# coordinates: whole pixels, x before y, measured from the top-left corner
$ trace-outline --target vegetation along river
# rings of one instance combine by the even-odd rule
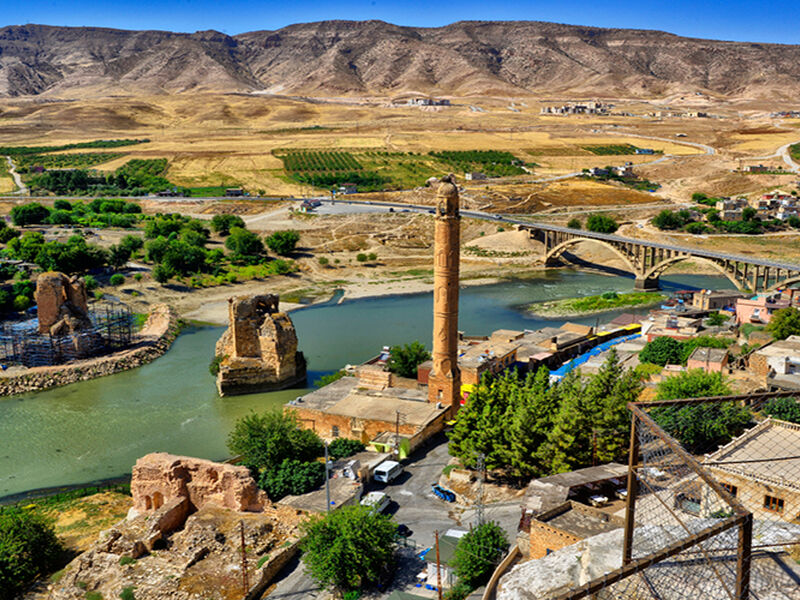
[[[191,326],[184,331],[167,354],[147,366],[115,375],[40,392],[0,399],[0,497],[39,488],[81,483],[128,474],[135,460],[146,453],[160,451],[217,459],[228,456],[224,440],[238,418],[247,413],[279,406],[305,392],[299,389],[219,399],[208,365],[223,327]],[[322,374],[336,370],[347,363],[359,363],[378,353],[381,347],[418,340],[430,346],[432,319],[432,294],[421,294],[363,299],[308,307],[292,313],[300,345],[309,363],[309,386]],[[564,319],[547,320],[528,316],[516,308],[538,301],[596,294],[611,290],[631,291],[634,280],[578,271],[548,271],[523,280],[462,289],[460,305],[460,329],[471,335],[489,334],[493,329],[533,329],[562,323]],[[690,288],[731,288],[730,282],[721,276],[677,275],[660,280],[665,291]],[[598,314],[570,320],[594,324]],[[623,310],[599,316],[602,323]]]

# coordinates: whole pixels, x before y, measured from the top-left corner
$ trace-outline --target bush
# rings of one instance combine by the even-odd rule
[[[595,214],[589,216],[586,223],[586,229],[593,232],[609,234],[614,233],[618,228],[617,222],[612,218],[605,215]]]
[[[13,306],[15,311],[21,311],[19,312],[27,310],[31,306],[32,302],[31,298],[27,296],[21,295],[19,295],[14,298]]]
[[[343,438],[335,438],[329,445],[328,450],[329,456],[335,460],[348,457],[363,451],[365,449],[365,445],[358,440]]]
[[[264,470],[259,480],[259,487],[266,491],[271,501],[277,501],[287,495],[299,495],[315,490],[325,482],[325,463],[315,461],[305,462],[294,459],[286,458],[278,467]]]
[[[234,227],[245,229],[246,225],[243,219],[237,215],[225,214],[219,214],[212,217],[211,226],[212,230],[224,237],[229,235],[231,229]]]
[[[68,200],[59,199],[54,202],[54,209],[61,211],[72,211],[72,205]]]
[[[327,267],[329,264],[329,259],[325,257],[319,257],[318,260],[319,265],[323,267]]]
[[[457,580],[457,583],[449,589],[444,592],[443,599],[446,600],[463,600],[468,597],[472,590],[470,586],[463,582]]]
[[[86,291],[90,292],[94,291],[99,285],[96,279],[92,275],[88,274],[83,277],[85,285]]]
[[[800,310],[790,306],[789,308],[781,309],[775,312],[769,322],[766,326],[766,330],[777,340],[783,340],[792,335],[796,335],[800,334]]]
[[[763,412],[767,415],[776,419],[787,421],[794,423],[800,424],[800,403],[794,398],[777,398],[771,400],[764,405]]]
[[[119,561],[118,561],[121,566],[124,566],[136,563],[136,559],[130,556],[124,555],[120,557]]]
[[[30,203],[26,204],[14,206],[11,211],[12,222],[16,225],[21,226],[32,224],[40,224],[46,221],[50,214],[49,209],[37,203]]]
[[[495,522],[486,522],[474,528],[460,539],[456,548],[453,564],[459,582],[473,589],[486,583],[508,547],[506,535],[502,528]]]
[[[121,591],[119,595],[121,600],[135,600],[134,590],[134,586],[127,586]]]
[[[265,238],[266,245],[271,250],[277,254],[282,255],[287,255],[294,251],[295,248],[300,239],[300,234],[294,230],[285,230],[276,232]]]
[[[389,360],[387,365],[390,371],[403,377],[412,378],[416,378],[417,374],[417,367],[423,362],[430,359],[431,355],[418,340],[403,346],[395,346],[391,347]]]
[[[576,218],[572,218],[567,222],[567,227],[573,229],[582,229],[582,224],[580,220]]]
[[[700,454],[714,450],[720,445],[727,444],[732,438],[741,434],[752,423],[752,416],[747,408],[731,402],[721,402],[682,407],[672,406],[655,408],[651,412],[651,416],[666,432],[674,437],[692,454]]]
[[[156,265],[152,271],[152,276],[155,281],[163,285],[168,282],[173,275],[172,271],[164,265]]]
[[[320,376],[317,380],[313,382],[314,387],[319,388],[323,387],[340,379],[345,376],[347,376],[347,372],[344,370],[340,370],[333,373]]]
[[[110,277],[109,281],[110,285],[114,286],[118,286],[122,285],[125,281],[125,276],[119,273],[115,273]]]
[[[20,231],[16,229],[9,227],[3,227],[0,231],[0,243],[7,243],[11,240],[20,236]]]
[[[233,227],[225,243],[225,247],[232,252],[237,259],[260,256],[264,249],[263,244],[257,235],[245,229],[238,227]]]
[[[368,259],[367,255],[363,253],[359,253],[356,257],[356,259],[357,261],[362,263],[367,261]]]
[[[209,371],[212,376],[216,377],[219,372],[221,362],[227,357],[224,355],[218,355],[211,359],[209,366]]]
[[[669,337],[658,337],[645,345],[639,354],[639,361],[643,363],[648,363],[658,365],[663,367],[667,364],[682,364],[683,345],[679,341]]]
[[[54,570],[60,566],[64,550],[55,533],[51,524],[35,512],[13,508],[7,508],[0,511],[0,600],[12,600],[25,589],[34,578]]]

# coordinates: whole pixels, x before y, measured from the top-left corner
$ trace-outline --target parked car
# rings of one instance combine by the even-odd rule
[[[388,507],[391,501],[389,495],[383,492],[374,491],[369,493],[361,499],[360,504],[370,508],[376,512],[380,513]]]

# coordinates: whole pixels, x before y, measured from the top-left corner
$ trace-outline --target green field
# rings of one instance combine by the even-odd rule
[[[68,168],[85,169],[119,158],[125,155],[121,153],[77,153],[75,154],[27,154],[21,155],[16,158],[20,173],[28,172],[32,167],[42,167],[46,169],[64,169]]]
[[[150,139],[118,139],[116,140],[99,140],[54,146],[16,146],[0,147],[0,155],[20,156],[30,154],[37,154],[69,150],[78,149],[101,148],[114,148],[139,144],[144,143],[148,143]]]
[[[634,155],[639,148],[630,144],[612,144],[608,145],[590,145],[581,147],[585,150],[597,155]],[[653,154],[662,154],[662,151],[656,150]]]

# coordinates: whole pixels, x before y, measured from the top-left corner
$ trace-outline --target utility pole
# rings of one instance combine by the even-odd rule
[[[476,510],[477,521],[479,526],[484,523],[484,504],[483,493],[485,466],[485,453],[480,453],[478,457],[477,467],[479,472],[479,485],[477,493]]]
[[[436,558],[437,576],[437,586],[438,600],[442,600],[441,572],[440,560],[439,549],[439,532],[437,529],[435,532]]]
[[[245,543],[244,524],[243,520],[240,520],[240,527],[241,549],[242,570],[243,584],[243,593],[245,597],[249,591],[249,585],[247,568],[246,555]]]
[[[331,501],[330,498],[329,475],[329,468],[328,443],[329,442],[325,441],[324,446],[325,470],[325,479],[326,501],[326,513],[330,512]]]

